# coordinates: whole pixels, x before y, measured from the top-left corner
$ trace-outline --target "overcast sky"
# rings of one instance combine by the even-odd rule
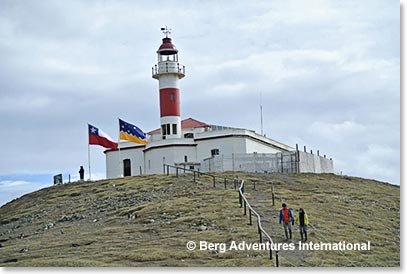
[[[334,159],[335,172],[400,184],[400,2],[387,0],[345,1],[282,0],[249,1],[31,1],[1,0],[0,5],[0,133],[2,143],[0,169],[0,205],[22,194],[52,183],[52,175],[62,173],[67,180],[69,174],[76,180],[80,164],[87,168],[87,123],[91,123],[117,139],[118,135],[118,117],[135,124],[146,132],[159,127],[159,109],[158,82],[151,78],[151,68],[157,61],[156,52],[163,36],[159,28],[168,25],[172,30],[171,38],[179,50],[179,59],[186,67],[186,77],[180,81],[182,118],[192,117],[207,123],[246,128],[260,132],[260,93],[262,97],[265,134],[269,137],[294,147],[296,143]],[[91,146],[92,177],[105,177],[105,160],[102,147]]]

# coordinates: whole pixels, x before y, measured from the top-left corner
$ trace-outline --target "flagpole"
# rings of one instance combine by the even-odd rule
[[[91,165],[90,150],[89,131],[89,125],[90,127],[89,123],[87,123],[88,133],[88,160],[89,176],[89,182],[91,179]]]
[[[89,174],[89,181],[91,181],[91,167],[90,152],[90,145],[88,142],[88,160]]]
[[[118,118],[119,122],[119,128],[118,145],[119,161],[119,173],[120,177],[124,177],[123,174],[123,166],[122,168],[123,161],[121,159],[120,141],[120,118]]]

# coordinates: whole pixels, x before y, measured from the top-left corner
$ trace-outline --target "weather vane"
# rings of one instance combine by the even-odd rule
[[[161,30],[166,36],[166,38],[168,38],[168,34],[171,34],[171,30],[169,27],[168,29],[166,25],[165,28],[163,27],[162,26]]]

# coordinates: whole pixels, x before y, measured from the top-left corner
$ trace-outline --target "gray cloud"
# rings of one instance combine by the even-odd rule
[[[399,183],[400,179],[400,129],[399,106],[400,94],[399,3],[384,1],[253,1],[249,3],[208,1],[191,2],[169,1],[149,2],[119,1],[1,1],[0,9],[0,132],[3,143],[8,144],[1,152],[6,161],[0,163],[0,174],[17,173],[77,173],[77,166],[87,164],[87,134],[86,123],[92,123],[117,139],[117,116],[130,121],[148,131],[159,127],[158,84],[151,76],[151,67],[156,61],[156,51],[163,37],[158,28],[165,24],[172,28],[174,42],[180,51],[180,61],[186,65],[187,77],[181,81],[182,117],[193,117],[206,122],[260,130],[259,103],[262,95],[266,135],[293,146],[297,143],[322,152],[335,160],[336,170],[348,174]],[[105,167],[103,149],[91,146],[93,171],[103,174]]]

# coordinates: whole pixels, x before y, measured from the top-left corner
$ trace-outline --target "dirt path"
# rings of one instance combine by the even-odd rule
[[[245,194],[252,207],[260,214],[263,228],[267,231],[275,243],[293,243],[296,245],[295,250],[279,250],[279,258],[280,266],[310,266],[306,261],[307,255],[308,257],[307,251],[302,251],[298,250],[298,242],[301,240],[297,224],[292,227],[292,240],[286,240],[284,232],[283,226],[278,223],[279,219],[279,213],[283,199],[281,197],[275,196],[275,206],[272,205],[272,196],[271,185],[263,183],[257,183],[255,187],[254,187],[252,182],[246,182],[245,190]]]

